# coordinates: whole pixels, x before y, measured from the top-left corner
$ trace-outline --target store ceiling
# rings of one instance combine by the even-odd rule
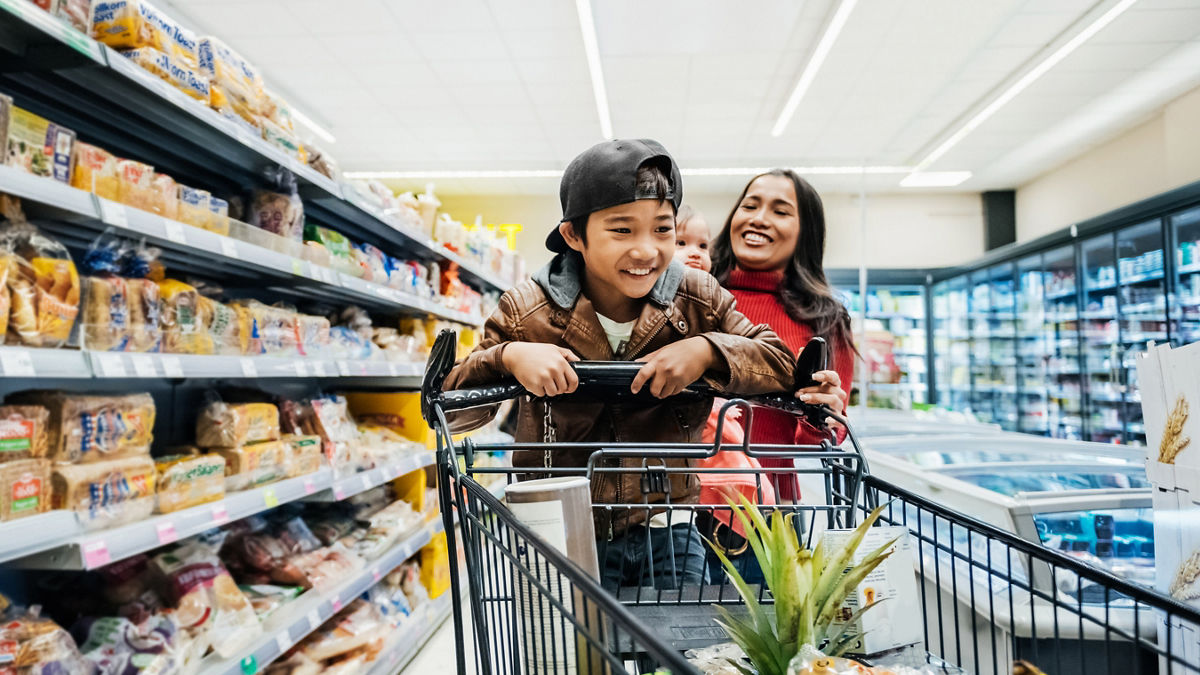
[[[615,136],[650,136],[662,140],[685,168],[792,166],[914,166],[1019,77],[1104,11],[1117,0],[859,0],[782,137],[772,137],[770,131],[838,3],[834,0],[728,2],[723,0],[592,0],[592,10]],[[602,136],[575,2],[566,0],[175,0],[169,4],[202,31],[219,35],[262,69],[268,82],[337,137],[330,149],[345,170],[556,170]],[[1140,0],[930,165],[928,170],[969,170],[975,177],[952,189],[964,191],[1012,187],[1145,118],[1174,97],[1200,83],[1200,3],[1195,0]],[[438,179],[439,192],[553,193],[556,178]],[[824,190],[896,191],[903,174],[815,176]],[[689,190],[726,190],[742,178],[691,177]]]

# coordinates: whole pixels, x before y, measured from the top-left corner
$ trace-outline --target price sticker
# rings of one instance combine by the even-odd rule
[[[293,364],[295,372],[298,377],[307,377],[309,373],[306,365],[304,361],[300,360],[296,360]]]
[[[157,525],[156,529],[158,540],[161,545],[172,543],[178,539],[178,535],[173,521],[167,521]]]
[[[240,259],[240,255],[238,250],[236,241],[227,237],[222,237],[220,241],[221,253],[227,257],[236,259]]]
[[[132,355],[129,357],[132,362],[136,375],[141,378],[157,378],[158,374],[154,357],[146,355]]]
[[[339,485],[334,487],[334,492],[335,498],[339,501],[343,500],[346,496],[344,488]]]
[[[128,221],[126,209],[124,205],[104,199],[98,199],[100,206],[100,211],[101,219],[104,223],[115,227],[128,228]]]
[[[244,658],[240,661],[240,668],[243,675],[256,675],[258,668],[256,656],[251,655]]]
[[[252,358],[241,358],[240,361],[241,370],[244,377],[251,378],[257,378],[258,374],[256,366]]]
[[[161,359],[165,376],[171,378],[180,378],[184,377],[184,373],[181,361],[177,356],[162,356]]]
[[[27,349],[13,348],[0,348],[0,366],[3,370],[3,374],[8,377],[31,377],[36,375],[32,355]]]
[[[175,243],[182,244],[186,244],[187,240],[183,225],[175,221],[166,220],[165,225],[167,239]]]
[[[372,569],[372,577],[375,582],[379,582],[382,576],[380,569],[377,567]]]
[[[343,606],[341,600],[336,597],[332,599],[331,604],[335,613],[341,611]]]
[[[120,354],[112,353],[95,353],[98,359],[101,373],[104,377],[117,378],[124,378],[128,376],[124,361]]]
[[[212,517],[214,525],[221,525],[229,522],[230,518],[226,507],[224,503],[213,504],[211,508]]]
[[[308,622],[310,627],[309,631],[316,630],[320,626],[322,622],[318,611],[314,609],[308,615]]]
[[[106,543],[104,540],[94,540],[83,544],[82,549],[86,569],[94,569],[108,564],[111,560],[111,556]]]
[[[349,376],[351,373],[351,368],[349,362],[345,361],[337,361],[337,367],[340,375],[345,376]]]
[[[299,276],[305,276],[305,269],[306,267],[305,262],[298,259],[292,259],[291,264],[292,274]]]
[[[361,476],[361,484],[364,491],[372,489],[374,485],[370,479],[369,475],[365,474]]]
[[[263,496],[265,505],[270,508],[278,506],[279,500],[273,487],[268,487],[263,490]]]
[[[324,362],[318,361],[312,363],[311,367],[314,375],[318,377],[326,377],[327,375]]]
[[[290,633],[284,632],[276,635],[276,644],[281,654],[286,653],[292,644],[290,637]]]
[[[306,496],[315,493],[316,489],[314,481],[311,477],[306,477],[303,482],[305,492]]]

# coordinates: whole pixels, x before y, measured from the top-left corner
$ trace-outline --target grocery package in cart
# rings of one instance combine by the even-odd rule
[[[453,363],[453,338],[443,335],[434,346],[423,386],[423,414],[438,433],[440,495],[453,559],[461,549],[467,574],[452,570],[455,591],[467,584],[471,614],[454,616],[459,640],[471,625],[477,673],[655,672],[760,673],[933,673],[1200,672],[1200,661],[1159,635],[1158,618],[1200,625],[1200,613],[1168,597],[954,511],[870,475],[849,420],[782,395],[731,400],[727,406],[743,408],[741,424],[752,429],[754,406],[777,406],[822,425],[828,417],[847,427],[846,441],[838,445],[836,433],[815,447],[664,443],[523,443],[496,445],[451,440],[451,418],[458,411],[477,410],[528,394],[513,381],[462,391],[442,392],[441,383]],[[729,472],[728,464],[705,470],[704,460],[731,449],[756,457],[791,458],[790,465],[755,474],[760,494],[782,479],[800,483],[801,499],[762,507],[691,503],[670,499],[670,484],[686,473]],[[571,397],[597,397],[615,406],[640,404],[629,388],[637,363],[575,363],[581,386]],[[514,468],[474,461],[488,453],[529,451],[551,455],[566,449],[591,452],[587,467]],[[639,491],[602,502],[588,485],[604,475],[634,475]],[[647,523],[635,531],[636,545],[608,556],[613,540],[595,522]],[[509,488],[505,502],[482,483],[497,474]],[[709,528],[700,540],[676,535],[699,524]],[[711,524],[738,521],[743,526],[731,533]],[[695,385],[681,396],[712,395]],[[689,574],[696,555],[702,570],[698,578]],[[672,469],[665,459],[688,461],[684,468]],[[528,493],[542,493],[531,505]]]

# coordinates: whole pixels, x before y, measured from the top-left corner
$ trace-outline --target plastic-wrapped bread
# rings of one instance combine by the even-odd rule
[[[200,72],[222,91],[234,108],[253,116],[263,115],[265,105],[265,91],[262,78],[257,69],[241,56],[218,39],[210,36],[205,36],[198,40],[198,61]]]
[[[212,196],[207,191],[179,184],[177,195],[179,204],[178,211],[178,221],[207,230],[210,218],[209,203]]]
[[[284,467],[288,477],[295,477],[315,472],[319,470],[323,460],[322,441],[319,436],[310,436],[290,434],[281,437],[281,442],[285,447]]]
[[[188,65],[183,60],[154,48],[145,47],[122,52],[122,54],[144,69],[170,84],[193,99],[208,103],[211,96],[208,80],[198,71]]]
[[[117,158],[106,150],[89,144],[76,142],[75,149],[74,169],[71,182],[72,186],[95,194],[100,197],[114,201],[120,201],[120,180],[117,170]]]
[[[67,184],[71,183],[73,146],[75,141],[75,132],[21,108],[11,105],[11,99],[0,96],[0,124],[7,118],[6,153],[5,163],[37,176],[50,177]]]
[[[233,448],[256,442],[280,439],[279,411],[276,405],[268,403],[228,403],[221,401],[213,401],[206,405],[201,411],[197,419],[196,430],[196,444],[204,448]]]
[[[128,294],[129,312],[129,336],[128,351],[143,353],[160,351],[162,338],[161,316],[162,312],[160,292],[158,284],[150,279],[125,279]]]
[[[229,215],[229,203],[225,200],[212,196],[209,200],[209,214],[210,212],[209,224],[206,229],[219,234],[228,235],[230,230]]]
[[[17,220],[0,234],[0,250],[13,252],[8,265],[7,283],[11,305],[9,330],[5,340],[10,343],[21,343],[31,346],[56,348],[65,343],[70,335],[79,311],[81,284],[77,271],[68,251],[60,242],[45,237],[33,225]],[[12,220],[23,217],[17,207],[14,213],[5,213]]]
[[[49,453],[49,412],[45,407],[34,405],[0,405],[0,464],[22,459],[43,458]]]
[[[122,50],[145,48],[152,48],[180,60],[193,69],[197,64],[197,40],[194,34],[181,26],[155,6],[144,0],[114,0],[95,2],[92,14],[92,36],[97,40],[111,47]]]
[[[49,510],[51,500],[50,461],[43,459],[25,459],[10,462],[0,463],[0,521],[11,520],[38,514]]]
[[[152,187],[155,197],[153,212],[171,220],[177,220],[179,206],[177,194],[177,184],[170,176],[160,173],[156,173],[152,181]]]
[[[283,479],[288,475],[285,460],[289,451],[281,441],[266,441],[233,448],[217,448],[212,451],[225,459],[225,486],[227,491],[236,491]]]
[[[144,519],[153,512],[156,471],[153,461],[148,457],[130,457],[86,464],[61,464],[55,466],[51,480],[52,508],[74,510],[89,529],[109,527]]]
[[[329,348],[331,340],[330,335],[331,325],[327,318],[313,315],[297,314],[296,319],[298,338],[298,349],[302,355],[317,357],[326,353]]]
[[[8,402],[12,404],[39,405],[49,410],[48,436],[49,448],[48,457],[55,462],[84,463],[108,460],[113,458],[148,454],[152,442],[155,417],[154,401],[149,394],[105,395],[94,395],[49,391],[30,391],[11,395]]]
[[[200,303],[201,296],[194,287],[174,279],[166,279],[158,283],[162,306],[160,322],[162,327],[163,351],[167,353],[182,354],[212,354],[214,350],[212,338],[208,331],[208,321],[212,312],[205,312]]]
[[[114,275],[85,277],[85,290],[83,308],[83,346],[87,349],[95,351],[126,351],[129,339],[129,308],[128,287],[125,279]]]
[[[121,158],[117,163],[117,171],[120,182],[119,189],[119,201],[127,205],[147,211],[153,211],[156,199],[153,185],[154,173],[153,167],[136,161]]]
[[[175,455],[159,458],[155,462],[157,474],[157,495],[158,511],[163,514],[222,499],[225,494],[225,458],[212,453],[199,455]]]
[[[203,312],[208,318],[208,324],[215,354],[237,355],[242,353],[241,323],[236,309],[228,305],[201,296],[199,300]]]

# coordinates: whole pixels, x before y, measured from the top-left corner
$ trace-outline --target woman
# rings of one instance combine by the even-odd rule
[[[713,274],[736,297],[738,309],[753,322],[768,324],[797,355],[813,336],[822,336],[830,347],[832,368],[813,375],[818,385],[795,392],[800,401],[825,405],[843,415],[848,397],[841,385],[852,382],[855,355],[848,311],[835,297],[822,269],[826,234],[822,200],[810,184],[789,169],[775,169],[750,180],[712,246]],[[777,410],[756,409],[751,426],[751,442],[766,444],[818,444],[828,436],[805,421]],[[795,474],[776,474],[773,478],[781,501],[800,501],[801,495]],[[762,466],[792,466],[792,460],[761,459]]]

